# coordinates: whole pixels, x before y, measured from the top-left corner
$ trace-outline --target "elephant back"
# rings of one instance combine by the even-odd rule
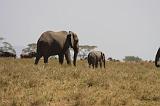
[[[100,60],[103,59],[101,60],[105,59],[105,54],[101,51],[91,51],[90,54],[95,57],[99,60]]]
[[[95,61],[96,60],[96,56],[94,52],[90,52],[88,55],[88,59],[87,57],[88,61],[88,63],[91,63]]]
[[[94,51],[95,55],[100,58],[102,53],[101,51]]]
[[[57,41],[62,40],[65,38],[67,38],[67,36],[68,32],[64,31],[55,32],[53,31],[47,31],[43,33],[42,34],[39,39],[39,41],[46,41],[47,42],[55,40]]]

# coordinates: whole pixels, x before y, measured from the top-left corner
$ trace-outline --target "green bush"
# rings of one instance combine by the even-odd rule
[[[127,61],[133,61],[138,62],[143,60],[137,56],[138,57],[132,56],[124,56],[126,57],[122,60]]]

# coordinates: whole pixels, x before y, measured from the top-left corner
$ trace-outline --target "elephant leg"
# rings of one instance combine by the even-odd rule
[[[35,61],[35,65],[37,65],[39,61],[42,56],[41,55],[37,55]]]
[[[95,62],[95,66],[97,69],[98,65],[98,61]]]
[[[104,67],[105,69],[105,60],[103,61]]]
[[[48,63],[48,56],[44,56],[44,62],[45,64]]]
[[[96,64],[92,64],[93,70],[95,66],[95,65]]]
[[[100,68],[102,68],[102,61],[98,62],[100,63]]]
[[[65,52],[65,56],[67,63],[67,64],[71,65],[71,59],[70,50],[69,49]]]
[[[91,65],[89,62],[89,67],[90,69]]]
[[[64,59],[64,55],[62,54],[60,54],[59,57],[59,63],[62,64],[63,64]]]
[[[88,62],[89,66],[90,69],[92,64],[91,62]]]

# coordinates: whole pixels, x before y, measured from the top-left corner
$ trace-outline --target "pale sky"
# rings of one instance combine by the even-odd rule
[[[160,46],[160,0],[0,0],[0,36],[3,37],[14,46],[26,46],[27,44],[37,42],[38,39],[43,32],[49,30],[57,31],[64,30],[68,31],[70,30],[74,32],[78,35],[81,45],[85,44],[90,45],[97,45],[99,50],[104,51],[107,57],[112,57],[118,59],[122,59],[126,56],[137,56],[145,60],[154,60],[156,52]]]

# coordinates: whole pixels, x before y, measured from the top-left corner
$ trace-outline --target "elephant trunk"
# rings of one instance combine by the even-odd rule
[[[74,53],[74,57],[73,62],[74,66],[76,66],[76,63],[78,52],[75,51]]]
[[[105,67],[105,58],[103,62],[104,64],[104,69]]]
[[[101,56],[104,66],[105,69],[105,54],[101,52]]]

